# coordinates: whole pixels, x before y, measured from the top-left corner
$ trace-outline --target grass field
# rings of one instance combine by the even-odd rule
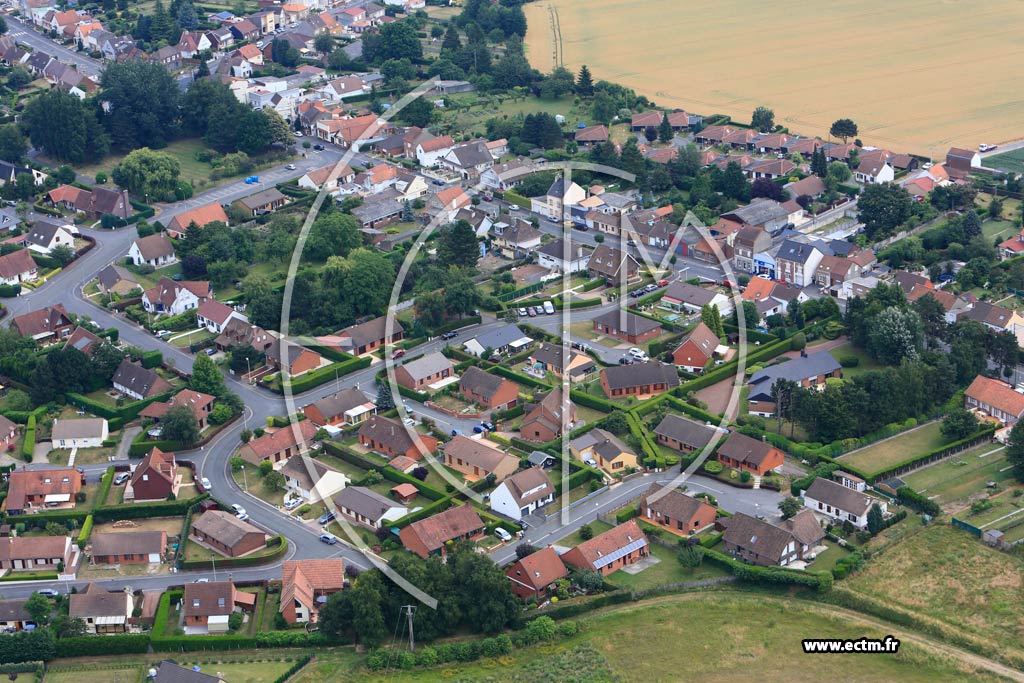
[[[934,500],[941,505],[954,505],[985,489],[987,483],[991,481],[1002,482],[1012,478],[1002,451],[1003,447],[993,443],[986,443],[903,477],[905,482],[920,493]]]
[[[178,160],[181,168],[181,179],[191,182],[196,179],[208,179],[211,168],[208,164],[197,161],[194,153],[206,149],[206,145],[199,139],[183,139],[172,142],[159,151],[165,152]],[[94,178],[97,172],[105,172],[109,175],[111,171],[122,159],[124,155],[110,155],[97,164],[77,167],[77,172]]]
[[[941,433],[941,422],[932,422],[840,457],[838,461],[871,474],[898,463],[912,456],[925,453],[941,446],[948,441]]]
[[[1020,600],[1024,582],[1024,565],[1020,558],[986,547],[976,537],[939,522],[873,559],[867,568],[844,582],[847,587],[932,617],[965,631],[1007,646],[1019,649],[1024,628],[1024,601]]]
[[[217,661],[224,658],[194,660],[188,655],[174,658],[180,665],[189,667],[197,663],[204,673],[217,675],[223,680],[240,683],[270,683],[286,672],[291,665],[292,661],[262,661],[263,657],[260,653],[255,653],[251,661],[235,661],[229,662]],[[149,666],[155,666],[159,663],[155,660],[148,665],[140,664],[118,668],[81,667],[51,667],[47,672],[44,679],[45,683],[78,683],[82,680],[87,680],[91,683],[137,683],[142,680]],[[290,653],[288,659],[295,658],[301,655]],[[236,659],[233,653],[230,658]]]
[[[1017,173],[1024,173],[1024,148],[1008,152],[993,155],[983,159],[983,165],[987,167],[1005,171],[1011,171]]]
[[[849,116],[859,125],[859,136],[867,144],[942,158],[951,145],[973,148],[982,142],[995,144],[1020,137],[1024,105],[1012,87],[1024,46],[1018,39],[1024,29],[1024,14],[1015,0],[995,0],[982,6],[960,2],[850,0],[804,5],[797,16],[785,12],[752,14],[749,2],[698,0],[681,5],[673,0],[651,0],[626,6],[615,0],[557,0],[524,4],[529,29],[525,40],[531,65],[548,73],[552,68],[554,39],[548,7],[557,7],[562,47],[561,64],[574,71],[587,63],[596,80],[602,79],[628,86],[664,106],[679,107],[707,115],[721,112],[747,124],[754,108],[762,104],[775,110],[775,122],[806,135],[826,135],[833,120]],[[752,50],[729,50],[722,43],[749,46]],[[857,40],[835,41],[836,34],[857,36]],[[850,92],[871,93],[870,97],[850,97]],[[893,58],[892,45],[899,45],[899,58]]]
[[[883,637],[888,633],[843,616],[830,615],[818,606],[788,602],[758,594],[700,593],[616,609],[580,620],[581,634],[554,644],[515,651],[509,656],[466,664],[451,663],[431,669],[369,673],[358,669],[354,656],[318,651],[317,659],[291,680],[295,683],[326,683],[330,681],[437,683],[443,682],[478,683],[563,683],[568,681],[592,683],[679,681],[786,683],[809,680],[841,680],[849,683],[959,681],[996,681],[994,677],[958,668],[933,652],[904,639],[898,654],[857,657],[814,657],[812,674],[809,658],[803,655],[800,640],[809,636],[830,638]],[[901,629],[894,629],[893,635],[901,637]]]
[[[859,362],[855,367],[842,367],[842,373],[844,378],[851,378],[882,366],[867,354],[867,352],[852,343],[846,343],[831,350],[832,357],[838,360],[845,356],[858,358]]]

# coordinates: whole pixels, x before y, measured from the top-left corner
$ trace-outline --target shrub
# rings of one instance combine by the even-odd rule
[[[588,524],[584,524],[579,528],[579,532],[580,538],[584,540],[584,541],[592,539],[594,535],[592,527]]]
[[[841,355],[837,360],[842,368],[850,368],[857,367],[860,362],[860,358],[856,356],[850,355]]]
[[[720,462],[716,460],[709,460],[704,463],[703,467],[705,471],[711,474],[717,474],[721,473],[724,469],[724,465]]]
[[[752,478],[751,472],[744,470],[739,473],[739,480],[743,483],[749,482]]]

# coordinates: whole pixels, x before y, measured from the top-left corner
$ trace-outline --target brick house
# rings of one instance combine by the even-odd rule
[[[564,563],[578,569],[594,571],[605,576],[639,561],[649,555],[649,544],[645,535],[635,520],[631,520],[598,535],[568,551],[561,556]]]
[[[975,410],[992,416],[1005,425],[1012,425],[1017,423],[1024,414],[1024,396],[1016,391],[1009,385],[999,380],[979,375],[972,382],[965,392],[965,407],[970,410]]]
[[[679,376],[674,366],[653,362],[639,364],[614,366],[602,369],[600,379],[605,395],[611,398],[619,398],[629,396],[651,396],[663,393],[680,385]]]
[[[345,580],[343,558],[330,558],[328,559],[310,559],[284,562],[282,566],[282,582],[279,612],[289,624],[317,622],[319,609],[326,597],[343,590]]]
[[[634,344],[642,344],[658,336],[662,331],[660,323],[651,319],[621,310],[612,310],[593,319],[592,323],[594,332],[619,339]]]
[[[358,438],[361,445],[373,451],[381,453],[391,459],[402,456],[419,461],[425,453],[431,453],[437,448],[438,442],[434,437],[424,434],[419,434],[397,421],[378,415],[374,415],[362,424],[358,432]]]
[[[546,547],[514,562],[506,571],[505,575],[511,583],[512,592],[523,601],[533,598],[539,601],[552,593],[556,582],[568,576],[568,571],[558,554],[552,547]]]
[[[334,502],[340,516],[352,523],[374,530],[382,528],[385,522],[400,519],[408,513],[408,508],[368,488],[357,486],[348,486],[334,497]]]
[[[483,536],[485,529],[484,523],[469,503],[446,510],[427,518],[414,522],[403,528],[400,533],[401,542],[407,549],[425,559],[438,552],[443,557],[446,553],[446,545],[449,541],[468,540],[477,540]]]
[[[89,583],[83,591],[69,595],[69,616],[73,619],[81,619],[85,624],[87,633],[100,635],[105,634],[122,634],[128,632],[134,605],[132,593],[127,589],[110,592],[94,583]]]
[[[303,407],[303,414],[317,427],[360,424],[377,413],[377,406],[360,390],[354,387],[350,387],[316,401]]]
[[[181,605],[184,617],[184,627],[186,635],[202,635],[228,632],[230,615],[237,609],[252,612],[255,607],[256,594],[240,592],[231,581],[214,581],[205,583],[186,583]]]
[[[524,417],[519,428],[520,438],[529,441],[546,443],[560,437],[563,432],[563,423],[567,424],[570,429],[577,421],[576,405],[570,400],[565,402],[561,387],[556,387],[541,399],[532,405],[528,404],[524,413]]]
[[[723,538],[725,552],[739,559],[761,566],[787,566],[798,560],[803,560],[814,547],[818,545],[826,534],[810,510],[804,509],[793,517],[778,524],[769,523],[741,513],[736,513],[733,517],[723,521],[726,526]]]
[[[392,318],[392,333],[389,337],[386,333],[387,318],[382,316],[369,321],[343,329],[337,333],[338,343],[342,350],[358,355],[369,353],[383,346],[401,341],[404,337],[404,331],[397,318]]]
[[[7,536],[0,538],[0,570],[27,571],[43,571],[52,572],[57,571],[62,567],[70,567],[72,563],[72,540],[66,536],[20,537]]]
[[[181,483],[181,479],[177,471],[177,465],[174,454],[165,452],[154,446],[136,467],[125,490],[125,500],[136,502],[165,500],[172,494],[176,494]]]
[[[672,353],[673,363],[692,373],[702,373],[706,365],[715,358],[715,351],[722,342],[709,327],[702,321],[697,324],[687,337]]]
[[[687,495],[677,489],[653,484],[640,499],[640,516],[644,519],[661,526],[676,535],[685,536],[694,534],[713,525],[717,515],[717,509],[706,502]]]
[[[289,377],[295,377],[316,369],[320,367],[324,360],[322,356],[316,352],[301,345],[285,340],[274,340],[265,351],[267,365]]]
[[[502,451],[487,445],[478,440],[462,435],[458,435],[443,446],[445,465],[463,474],[468,481],[476,481],[493,474],[499,482],[515,472],[519,466],[518,459]]]
[[[260,437],[253,439],[239,449],[238,455],[248,462],[258,466],[261,461],[271,461],[274,465],[275,469],[279,469],[282,464],[294,455],[307,453],[315,440],[316,427],[307,420],[301,420],[267,433]]]
[[[24,314],[16,316],[12,319],[10,327],[14,332],[23,337],[29,337],[44,345],[54,343],[67,338],[71,333],[75,325],[61,303],[56,305],[34,310]]]
[[[459,380],[459,392],[466,400],[481,406],[486,410],[505,409],[515,406],[518,401],[519,390],[518,385],[497,375],[489,373],[475,366],[469,366]]]
[[[209,416],[213,409],[216,400],[215,396],[188,389],[183,389],[173,396],[168,402],[152,402],[140,411],[139,416],[149,419],[158,424],[171,408],[182,405],[187,406],[193,414],[201,432],[207,428]]]
[[[675,450],[685,453],[689,453],[703,448],[711,441],[719,438],[719,431],[715,428],[671,413],[666,415],[654,430],[657,442]]]
[[[8,476],[8,493],[5,503],[8,515],[25,514],[46,508],[63,507],[75,507],[75,496],[79,493],[84,482],[84,476],[71,467],[30,470],[14,470]]]
[[[127,532],[96,532],[91,535],[91,563],[98,565],[147,564],[159,564],[162,560],[167,544],[167,535],[165,531],[129,531]]]
[[[395,368],[396,381],[402,386],[415,391],[420,391],[432,384],[453,376],[454,372],[454,366],[450,360],[439,352],[427,353],[419,358],[406,362]]]
[[[779,449],[764,441],[758,440],[734,431],[718,449],[717,458],[725,466],[748,472],[756,476],[763,476],[781,467],[784,460],[784,453]]]
[[[193,520],[189,537],[227,557],[241,557],[266,546],[266,534],[248,522],[239,519],[229,512],[218,510],[209,510]]]

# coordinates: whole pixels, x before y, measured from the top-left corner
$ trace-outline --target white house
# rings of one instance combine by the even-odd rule
[[[824,256],[823,252],[815,246],[787,239],[780,247],[775,257],[776,263],[776,279],[801,288],[811,285],[815,282],[816,272]]]
[[[214,300],[207,300],[199,305],[197,312],[197,322],[199,326],[206,327],[211,333],[220,334],[231,319],[236,319],[248,324],[248,317],[231,307]]]
[[[128,251],[128,257],[135,266],[149,265],[155,268],[159,268],[175,262],[176,257],[172,243],[166,234],[161,232],[134,241]]]
[[[533,467],[509,476],[498,485],[490,495],[490,507],[495,512],[517,521],[554,502],[555,490],[546,472],[541,467]]]
[[[83,419],[58,419],[54,421],[52,429],[52,443],[54,448],[62,449],[79,448],[97,448],[102,446],[103,442],[108,436],[108,424],[106,419],[100,418],[85,418]]]
[[[568,256],[566,252],[566,246],[563,239],[557,239],[542,246],[534,252],[538,265],[552,271],[563,273],[573,273],[585,271],[592,252],[590,248],[580,243],[570,243]]]
[[[21,282],[35,280],[38,276],[38,268],[27,249],[22,249],[0,256],[0,283],[10,285],[17,284]]]
[[[428,140],[422,141],[416,145],[415,152],[417,160],[421,167],[428,168],[436,167],[440,162],[454,147],[455,143],[451,136],[446,135]]]
[[[48,256],[54,249],[62,245],[74,251],[74,237],[71,231],[64,226],[46,221],[37,221],[32,226],[29,232],[25,234],[24,238],[27,248],[35,252]]]
[[[344,474],[319,461],[314,460],[305,454],[301,456],[289,458],[280,471],[286,477],[286,489],[309,504],[313,504],[330,499],[344,489],[350,482],[349,478]]]
[[[374,530],[382,528],[385,522],[400,519],[409,513],[408,508],[368,488],[357,486],[349,486],[334,497],[334,502],[341,517],[348,521]]]
[[[893,181],[895,177],[895,168],[886,160],[873,156],[873,157],[861,160],[854,174],[855,181],[865,184],[879,184]]]
[[[155,286],[144,291],[142,297],[143,309],[150,313],[176,315],[195,308],[208,299],[211,295],[209,283],[204,281],[188,281],[176,282],[164,276]]]
[[[867,516],[871,508],[877,504],[884,514],[888,506],[884,499],[871,497],[864,492],[865,485],[862,479],[843,474],[843,484],[823,477],[817,477],[803,494],[805,506],[814,512],[828,517],[840,523],[848,521],[860,530],[867,526]]]

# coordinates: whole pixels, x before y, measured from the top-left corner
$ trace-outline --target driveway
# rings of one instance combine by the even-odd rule
[[[115,460],[126,461],[129,459],[129,451],[131,444],[139,433],[143,430],[139,425],[125,428],[114,458]]]

